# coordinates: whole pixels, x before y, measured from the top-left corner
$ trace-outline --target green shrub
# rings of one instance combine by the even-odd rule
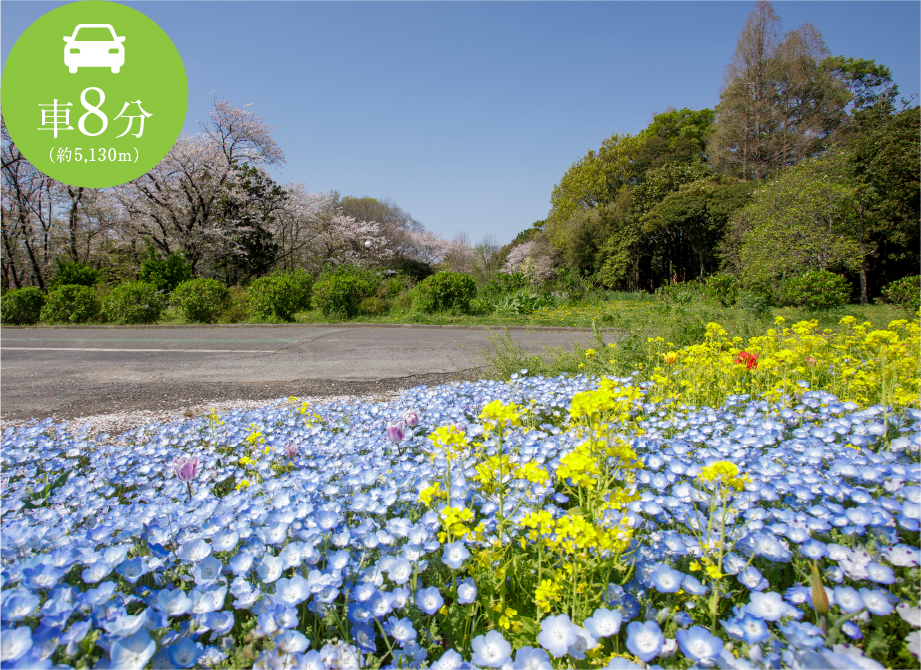
[[[470,312],[470,304],[477,294],[476,286],[473,279],[467,274],[444,271],[436,274],[419,283],[415,288],[414,308],[425,313],[444,311],[466,313]]]
[[[901,307],[911,314],[915,314],[921,307],[921,275],[905,276],[904,278],[888,283],[882,290],[882,294],[887,301]]]
[[[406,289],[410,288],[411,282],[409,277],[404,275],[399,275],[385,278],[381,283],[376,292],[376,296],[383,299],[392,299],[404,292]]]
[[[49,293],[41,312],[41,320],[51,323],[70,323],[74,324],[88,322],[97,318],[99,311],[99,304],[94,288],[82,285],[61,285]]]
[[[368,284],[359,277],[348,275],[334,275],[317,281],[314,286],[314,304],[327,317],[336,316],[350,318],[357,314],[360,303],[369,290]]]
[[[106,321],[121,324],[152,324],[159,318],[164,306],[164,298],[157,291],[154,285],[141,281],[132,281],[115,286],[102,302],[102,315]]]
[[[508,316],[517,316],[530,314],[539,309],[552,305],[552,298],[548,295],[526,290],[519,290],[514,293],[504,295],[497,300],[494,305],[494,309],[497,314]]]
[[[249,296],[253,318],[265,321],[292,321],[294,313],[310,308],[313,281],[309,273],[301,269],[285,272],[278,272],[254,280],[248,287]]]
[[[39,289],[35,287],[25,287],[18,289],[11,290],[0,298],[0,322],[17,325],[30,325],[36,323],[41,318],[41,311],[45,301],[45,294]]]
[[[97,282],[99,275],[99,271],[84,263],[80,262],[66,262],[59,259],[54,259],[57,266],[57,273],[49,282],[49,288],[53,289],[60,286],[69,285],[94,286]]]
[[[492,278],[488,280],[478,294],[488,298],[497,298],[502,295],[509,294],[513,294],[521,290],[530,289],[530,281],[528,276],[521,272],[505,273],[501,272],[495,274]]]
[[[252,309],[247,289],[239,286],[228,287],[229,295],[229,304],[221,314],[217,317],[217,322],[222,323],[246,323],[250,321],[252,317]]]
[[[390,263],[390,268],[407,277],[414,283],[418,283],[431,276],[436,273],[432,267],[427,263],[411,259],[397,259]]]
[[[212,323],[227,307],[229,303],[229,291],[226,285],[213,279],[205,278],[197,278],[180,283],[173,292],[171,302],[178,309],[184,321],[196,323]]]
[[[370,296],[361,300],[358,307],[358,312],[361,314],[372,316],[384,314],[388,312],[390,308],[389,302],[385,299],[374,296]]]
[[[709,299],[719,303],[724,307],[730,307],[734,305],[739,295],[739,284],[737,279],[732,275],[725,273],[718,273],[708,276],[704,283],[703,293]]]
[[[141,281],[154,285],[157,290],[171,293],[182,283],[192,279],[192,272],[191,267],[180,254],[174,252],[167,256],[163,257],[155,253],[152,247],[148,247],[148,256],[142,261],[138,276]]]
[[[770,306],[770,302],[764,293],[743,290],[738,292],[735,301],[735,306],[740,309],[747,310],[759,314],[763,314],[768,312]]]
[[[655,294],[656,299],[667,304],[685,305],[689,304],[703,295],[704,285],[697,279],[691,281],[666,284],[656,289]]]
[[[814,311],[842,306],[847,303],[850,296],[850,285],[843,276],[822,270],[808,272],[789,278],[780,287],[780,298],[786,306],[801,307]]]

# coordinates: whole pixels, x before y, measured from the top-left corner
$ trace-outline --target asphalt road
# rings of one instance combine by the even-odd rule
[[[489,331],[477,329],[425,327],[321,326],[245,326],[202,327],[36,328],[0,328],[0,412],[4,419],[42,418],[46,416],[69,418],[113,411],[156,409],[188,403],[236,400],[270,400],[284,396],[358,395],[472,377],[484,363],[483,352],[489,345]],[[592,335],[577,331],[512,331],[513,340],[530,351],[539,351],[549,345],[569,348],[575,339],[588,340]]]

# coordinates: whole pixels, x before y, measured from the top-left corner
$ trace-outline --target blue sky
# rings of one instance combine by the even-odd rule
[[[667,107],[700,109],[717,105],[723,72],[754,2],[217,2],[125,2],[157,22],[171,37],[183,59],[189,79],[189,107],[185,131],[197,132],[197,119],[206,119],[212,93],[266,116],[288,160],[272,173],[276,180],[302,182],[311,191],[337,190],[344,195],[389,197],[432,230],[450,238],[463,229],[474,242],[491,233],[503,244],[548,212],[551,190],[573,161],[613,133],[637,133]],[[871,59],[890,67],[904,97],[919,91],[921,2],[775,2],[785,30],[810,22],[817,27],[834,55]],[[35,19],[63,3],[3,0],[0,6],[0,52],[4,63],[17,38]]]

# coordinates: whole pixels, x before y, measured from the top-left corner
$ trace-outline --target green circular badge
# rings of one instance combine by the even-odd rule
[[[112,2],[89,0],[59,7],[34,22],[17,41],[9,55],[2,76],[3,115],[12,140],[35,167],[54,179],[73,186],[106,187],[129,182],[153,168],[173,146],[185,121],[188,99],[188,84],[182,61],[172,41],[153,21],[134,9]]]

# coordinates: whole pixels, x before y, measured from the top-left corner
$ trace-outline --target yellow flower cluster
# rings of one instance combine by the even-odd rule
[[[841,319],[838,329],[819,330],[817,321],[801,321],[787,328],[782,317],[775,319],[777,327],[745,342],[740,338],[730,338],[720,324],[708,323],[704,341],[676,351],[659,351],[668,345],[659,338],[652,340],[652,360],[665,364],[655,366],[649,378],[656,384],[650,399],[654,402],[672,401],[697,405],[720,406],[729,394],[747,394],[777,402],[784,398],[791,399],[803,391],[804,385],[812,390],[824,390],[834,394],[842,401],[851,401],[863,407],[879,403],[899,408],[919,406],[921,347],[918,322],[901,319],[891,322],[886,330],[870,331],[870,322],[859,323],[852,315]]]
[[[642,392],[638,389],[631,386],[622,387],[610,378],[605,377],[601,381],[597,390],[578,393],[573,397],[570,407],[570,416],[573,421],[586,417],[601,415],[610,420],[629,421],[636,408],[636,404],[642,400]]]
[[[702,468],[700,474],[696,477],[700,481],[718,486],[723,486],[731,488],[737,491],[742,491],[747,483],[751,483],[751,478],[747,475],[740,475],[738,467],[735,463],[728,461],[718,461]]]
[[[435,447],[440,449],[444,452],[446,459],[450,461],[467,448],[466,434],[453,425],[446,425],[438,428],[431,434],[429,435],[429,439]]]
[[[521,408],[517,405],[513,403],[506,405],[502,404],[499,400],[495,400],[485,405],[479,416],[480,420],[483,421],[485,432],[490,433],[508,426],[521,426]]]

